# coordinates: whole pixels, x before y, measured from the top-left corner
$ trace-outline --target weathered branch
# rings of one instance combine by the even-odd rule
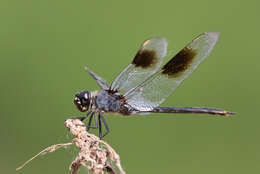
[[[87,132],[86,127],[84,123],[77,119],[71,119],[65,120],[65,125],[69,130],[74,137],[73,141],[69,143],[59,144],[53,145],[43,150],[33,157],[27,161],[20,167],[15,170],[20,170],[32,160],[40,155],[43,155],[47,153],[55,151],[61,147],[65,147],[70,145],[75,144],[80,150],[75,160],[71,163],[70,168],[71,174],[77,174],[79,169],[82,165],[87,167],[89,170],[95,174],[103,174],[105,171],[112,174],[117,174],[116,170],[112,166],[109,162],[110,161],[114,162],[117,168],[121,174],[125,174],[120,162],[120,157],[110,145],[96,136]]]

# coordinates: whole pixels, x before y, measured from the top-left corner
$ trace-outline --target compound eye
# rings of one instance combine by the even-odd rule
[[[80,99],[77,97],[74,98],[74,103],[79,110],[83,112],[83,109]]]
[[[88,99],[82,98],[81,102],[82,108],[84,111],[88,110],[90,104],[90,100]]]
[[[74,98],[74,103],[77,104],[79,104],[80,106],[81,102],[80,99],[77,97]]]
[[[89,93],[87,91],[84,95],[84,99],[87,100],[89,100]]]

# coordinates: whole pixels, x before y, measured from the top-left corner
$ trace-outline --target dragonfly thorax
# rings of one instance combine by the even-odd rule
[[[118,112],[120,109],[120,102],[119,97],[118,95],[109,93],[107,90],[101,90],[97,95],[95,101],[96,104],[98,109],[105,112]]]

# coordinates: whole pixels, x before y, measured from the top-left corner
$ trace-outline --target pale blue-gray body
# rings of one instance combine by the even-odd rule
[[[96,102],[98,109],[106,112],[118,112],[120,109],[120,100],[118,99],[114,96],[110,94],[105,90],[101,90],[96,97]]]

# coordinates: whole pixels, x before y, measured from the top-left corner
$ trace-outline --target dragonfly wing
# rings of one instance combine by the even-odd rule
[[[96,81],[101,88],[105,90],[108,90],[110,86],[107,84],[105,80],[104,80],[99,76],[90,70],[89,68],[85,67],[85,70],[91,75],[94,80],[96,80]]]
[[[209,54],[215,45],[218,39],[218,33],[214,32],[207,32],[209,33],[204,33],[197,37],[184,48],[167,63],[157,72],[133,90],[129,91],[125,96],[129,104],[133,107],[141,111],[151,111],[155,107],[156,107],[160,104],[178,87],[182,81],[190,75],[197,67]]]
[[[112,84],[111,87],[112,90],[116,91],[116,90],[123,94],[132,89],[136,87],[144,81],[150,76],[156,72],[157,72],[160,67],[167,52],[167,46],[168,44],[166,39],[164,38],[152,38],[150,39],[145,41],[137,53],[131,64],[126,67],[115,79]]]

